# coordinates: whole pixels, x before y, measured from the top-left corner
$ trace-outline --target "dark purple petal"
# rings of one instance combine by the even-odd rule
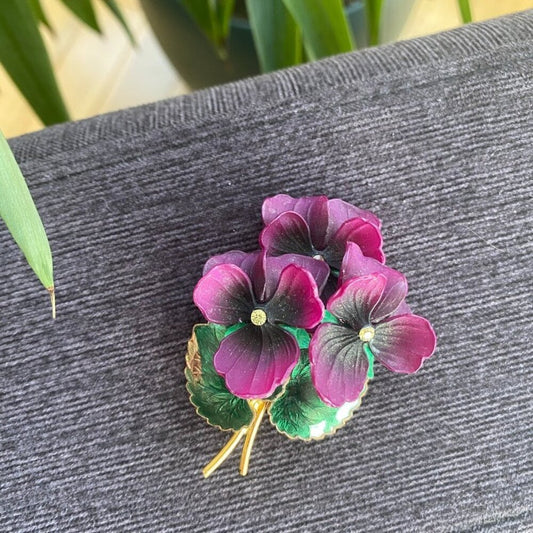
[[[309,355],[311,366],[311,375],[313,383],[319,395],[324,402],[335,407],[339,407],[345,403],[355,401],[364,389],[369,365],[367,357],[363,350],[363,343],[358,339],[358,334],[351,329],[331,323],[324,323],[319,326],[313,336],[309,349]]]
[[[404,299],[407,293],[407,282],[405,276],[401,273],[391,268],[384,265],[375,259],[365,256],[358,245],[354,243],[348,243],[342,264],[339,279],[339,285],[352,278],[373,274],[381,274],[385,276],[387,281],[381,300],[389,305],[397,306],[401,304],[392,303]],[[388,307],[381,309],[375,309],[372,318],[375,322],[392,313]],[[410,312],[407,305],[404,301],[401,305],[401,314],[406,314]]]
[[[328,199],[324,196],[320,196],[316,197],[312,197],[308,212],[305,214],[298,211],[308,223],[310,229],[311,239],[315,249],[321,250],[325,248],[326,244],[326,234],[328,226]]]
[[[312,257],[295,254],[286,254],[278,257],[267,257],[266,262],[266,290],[265,288],[266,299],[270,299],[274,293],[278,284],[281,273],[287,265],[294,264],[309,272],[317,284],[319,294],[321,293],[328,279],[330,271],[329,266],[324,261],[311,258]]]
[[[245,399],[264,398],[270,396],[276,388],[287,380],[299,357],[299,349],[297,341],[293,336],[277,326],[267,324],[259,327],[249,324],[230,334],[222,340],[218,349],[214,356],[214,366],[218,373],[225,377],[226,385],[233,394]]]
[[[374,309],[380,300],[387,281],[384,275],[379,274],[350,279],[344,284],[340,288],[328,301],[327,308],[331,313],[343,322],[350,326],[358,332],[362,328],[371,324],[371,315]]]
[[[381,226],[381,222],[379,218],[371,212],[356,207],[340,199],[331,199],[328,203],[328,226],[326,238],[329,240],[347,220],[355,218],[360,218],[371,223],[379,229]]]
[[[374,339],[370,342],[370,347],[376,358],[391,371],[402,373],[412,373],[417,371],[421,366],[424,360],[433,354],[436,344],[436,336],[430,324],[425,318],[413,314],[396,316],[387,319],[376,326]]]
[[[251,312],[254,308],[254,304],[250,279],[239,267],[229,264],[225,264],[216,266],[200,279],[194,290],[193,297],[194,302],[208,321],[225,325],[232,325],[241,321],[249,321]]]
[[[263,249],[269,254],[274,256],[293,253],[304,255],[313,255],[313,247],[311,242],[310,231],[307,222],[298,214],[294,212],[287,212],[280,215],[264,228],[260,236],[260,243]]]
[[[324,254],[330,265],[337,269],[341,269],[341,264],[349,242],[353,242],[357,244],[365,256],[371,257],[383,263],[385,259],[382,249],[382,237],[380,231],[373,225],[361,219],[352,219],[345,222],[332,237]]]
[[[291,263],[282,271],[275,293],[265,306],[265,310],[269,321],[281,323],[300,328],[311,329],[318,325],[322,319],[324,312],[324,306],[319,297],[317,285],[309,272]]]
[[[228,252],[211,257],[204,265],[203,275],[207,274],[213,267],[222,264],[232,264],[240,268],[251,278],[251,267],[255,262],[260,252],[247,253],[242,251],[233,250]]]

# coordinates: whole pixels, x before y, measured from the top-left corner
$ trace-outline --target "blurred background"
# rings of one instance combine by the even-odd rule
[[[87,21],[92,15],[75,10],[90,5],[90,0],[69,3],[61,0],[40,0],[42,15],[40,29],[64,103],[72,120],[184,94],[198,88],[240,77],[272,69],[268,56],[261,56],[258,64],[248,23],[244,1],[231,2],[235,19],[228,28],[228,36],[210,35],[212,43],[200,31],[195,35],[169,11],[178,0],[118,0],[111,2],[93,0],[94,20],[91,28]],[[382,7],[379,34],[372,35],[372,29],[363,25],[357,11],[358,1],[344,2],[350,21],[355,47],[412,38],[460,26],[465,19],[458,0],[391,0],[375,3]],[[0,65],[0,128],[8,138],[40,129],[43,124],[21,93],[4,68]],[[533,0],[470,0],[471,19],[480,21],[533,7]],[[250,53],[239,59],[245,66],[226,66],[233,61],[233,49],[239,52],[246,49],[250,41]],[[300,61],[316,59],[307,47],[302,47]],[[190,11],[187,16],[201,27],[203,14]],[[234,41],[217,47],[217,38],[224,40],[230,36]],[[200,59],[193,59],[187,47],[200,52]],[[207,68],[203,73],[193,71],[200,63]],[[183,0],[183,4],[197,7],[196,0]],[[38,0],[6,0],[10,2],[34,2],[39,5]],[[123,20],[112,10],[113,6],[119,8]],[[217,60],[225,65],[218,74]],[[123,21],[132,33],[129,37]],[[180,38],[187,40],[187,46],[180,42]]]

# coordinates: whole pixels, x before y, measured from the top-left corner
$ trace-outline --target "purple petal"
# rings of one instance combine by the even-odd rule
[[[282,271],[275,293],[265,306],[265,310],[269,320],[300,328],[311,329],[317,326],[322,319],[324,312],[324,306],[319,297],[317,285],[309,272],[291,263]]]
[[[328,198],[323,196],[309,198],[312,200],[307,213],[302,213],[298,211],[308,223],[310,229],[311,239],[315,249],[321,250],[325,248],[326,244],[326,234],[328,226]]]
[[[207,274],[215,266],[222,264],[232,264],[237,266],[243,270],[251,278],[251,267],[255,262],[260,252],[247,253],[242,251],[233,250],[222,254],[216,255],[212,257],[204,264],[203,275]]]
[[[251,312],[254,308],[254,304],[250,279],[239,267],[229,264],[217,265],[200,279],[194,290],[193,297],[194,302],[208,321],[225,325],[232,325],[241,321],[249,321]]]
[[[266,288],[265,293],[267,299],[270,299],[274,293],[278,284],[281,273],[287,265],[294,264],[309,272],[315,281],[320,295],[328,279],[330,271],[329,267],[326,262],[306,256],[295,254],[286,254],[278,257],[267,257],[266,262]]]
[[[311,240],[309,226],[302,216],[294,212],[287,212],[280,215],[264,228],[260,236],[260,243],[263,249],[269,254],[274,256],[293,253],[304,255],[313,255],[313,248]]]
[[[299,214],[309,223],[316,221],[314,218],[317,214],[317,207],[327,203],[327,197],[321,196],[294,198],[285,194],[280,194],[264,200],[262,208],[262,215],[265,226],[269,224],[281,214],[290,211],[295,212]]]
[[[381,298],[387,281],[384,275],[378,274],[350,279],[344,284],[340,288],[328,301],[327,308],[330,312],[347,325],[349,325],[358,332],[362,328],[371,324],[371,314]]]
[[[383,263],[385,259],[382,249],[382,237],[380,231],[373,225],[361,219],[352,219],[345,222],[333,236],[329,242],[325,255],[330,265],[340,270],[341,265],[348,243],[353,242],[357,244],[365,256],[373,258]]]
[[[287,380],[299,357],[299,348],[296,340],[293,336],[277,326],[266,324],[260,327],[249,324],[237,330],[222,340],[218,349],[214,356],[214,366],[218,373],[225,377],[226,384],[229,390],[235,395],[245,399],[262,398],[270,396],[276,388]]]
[[[328,203],[328,227],[326,237],[328,241],[348,219],[359,218],[369,222],[379,229],[381,226],[381,222],[379,218],[371,212],[356,207],[340,199],[331,199]]]
[[[374,339],[370,342],[370,347],[376,358],[391,371],[402,373],[412,373],[417,371],[421,366],[424,360],[433,354],[436,344],[436,336],[429,322],[425,318],[415,315],[401,315],[387,319],[376,326]]]
[[[313,383],[319,395],[324,402],[335,407],[339,407],[347,402],[355,401],[364,389],[369,365],[367,357],[363,350],[363,344],[358,338],[357,333],[348,328],[334,324],[326,323],[319,326],[313,336],[309,349],[309,355],[311,366],[311,375]]]
[[[387,281],[382,297],[382,301],[386,304],[396,306],[400,305],[401,309],[400,313],[396,310],[397,314],[408,314],[410,311],[406,303],[397,304],[393,303],[404,299],[407,293],[407,282],[405,276],[401,273],[391,268],[384,265],[375,259],[365,256],[358,245],[354,243],[348,243],[342,264],[339,279],[339,285],[352,278],[373,274],[381,274],[385,276]],[[372,320],[378,321],[392,313],[388,306],[382,309],[381,307],[373,311]]]

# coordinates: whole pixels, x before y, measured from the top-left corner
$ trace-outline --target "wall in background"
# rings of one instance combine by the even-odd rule
[[[119,24],[99,2],[96,6],[98,16],[104,35],[98,35],[80,22],[57,0],[43,0],[44,8],[55,30],[55,36],[44,30],[44,35],[67,106],[74,120],[114,110],[150,102],[186,93],[188,89],[163,54],[146,20],[137,0],[118,0],[138,42],[137,48],[132,47]],[[400,38],[407,39],[456,27],[461,23],[456,0],[417,0]],[[8,138],[39,129],[43,127],[0,66],[0,127]],[[474,20],[478,21],[533,7],[533,0],[471,0]]]

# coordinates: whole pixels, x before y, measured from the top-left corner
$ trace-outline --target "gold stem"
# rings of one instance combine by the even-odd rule
[[[202,471],[205,478],[209,477],[227,458],[232,452],[238,444],[248,429],[248,427],[244,426],[234,433],[232,437],[213,459],[206,465]]]
[[[259,427],[264,414],[268,406],[268,402],[258,400],[250,402],[254,412],[254,417],[250,425],[246,434],[246,439],[243,448],[240,464],[240,474],[243,476],[247,475],[248,471],[250,458],[252,449],[257,433]]]

